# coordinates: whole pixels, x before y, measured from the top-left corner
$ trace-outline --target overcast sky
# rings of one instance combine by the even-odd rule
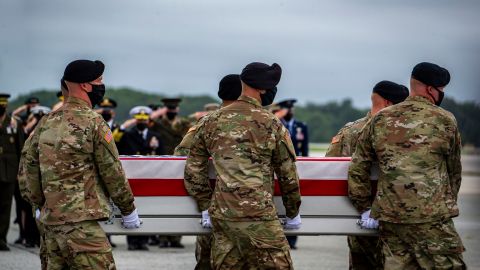
[[[295,97],[303,104],[309,101],[320,102],[352,98],[355,105],[365,107],[369,106],[369,94],[375,83],[385,79],[408,85],[410,72],[415,64],[424,61],[434,62],[450,70],[453,77],[446,94],[461,100],[474,100],[480,103],[480,1],[412,0],[343,1],[297,0],[268,0],[216,1],[88,0],[76,1],[54,0],[0,0],[0,91],[16,95],[42,88],[57,88],[66,64],[75,59],[100,59],[106,64],[105,83],[110,86],[126,86],[173,96],[180,94],[216,94],[219,80],[226,74],[239,72],[249,62],[279,63],[284,69],[277,98]]]

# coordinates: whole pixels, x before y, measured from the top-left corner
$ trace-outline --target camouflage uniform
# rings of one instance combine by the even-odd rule
[[[374,236],[348,236],[347,240],[350,252],[349,257],[349,269],[382,269],[381,257],[379,243],[379,238]],[[360,131],[371,119],[371,115],[369,111],[366,116],[353,122],[347,123],[332,139],[332,141],[325,156],[328,157],[350,157],[355,149]]]
[[[463,245],[451,219],[459,214],[457,198],[461,182],[461,170],[460,155],[461,145],[460,136],[454,116],[423,97],[407,97],[404,102],[389,107],[380,111],[362,131],[349,170],[349,196],[355,206],[361,213],[371,207],[371,216],[381,221],[379,230],[385,269],[428,268],[448,269],[465,267],[462,260]],[[371,185],[369,179],[371,163],[378,159],[380,169],[377,192],[372,206],[371,202]]]
[[[295,164],[295,153],[287,130],[275,116],[262,108],[258,101],[250,97],[242,96],[232,104],[206,116],[196,132],[185,169],[185,186],[190,195],[194,197],[201,211],[208,209],[212,220],[214,241],[212,248],[212,265],[214,269],[239,269],[243,267],[252,267],[267,268],[275,266],[279,269],[292,269],[289,246],[278,218],[276,208],[273,201],[273,192],[274,188],[273,171],[277,175],[287,216],[292,218],[298,215],[301,201],[298,176]],[[208,157],[212,157],[217,176],[214,192],[210,186],[208,176]]]
[[[40,220],[45,226],[46,243],[48,254],[48,269],[70,268],[95,269],[111,269],[115,268],[110,245],[103,231],[97,221],[108,219],[111,212],[108,196],[117,205],[123,215],[128,215],[135,209],[133,196],[120,162],[110,129],[100,115],[94,112],[86,101],[70,96],[64,106],[46,116],[45,122],[36,130],[29,147],[22,150],[22,166],[19,172],[19,180],[22,196],[33,205],[40,206],[41,210]]]
[[[194,270],[207,270],[211,269],[210,261],[211,253],[211,245],[213,238],[211,234],[209,235],[201,235],[197,236],[196,241],[195,256],[197,263]],[[193,144],[193,140],[197,130],[200,125],[201,127],[203,117],[201,118],[198,123],[191,127],[183,138],[179,145],[175,148],[174,155],[177,156],[188,156],[191,148]]]
[[[9,229],[12,200],[17,179],[17,175],[21,150],[23,146],[24,138],[24,134],[21,122],[13,117],[13,119],[5,112],[3,119],[0,116],[0,250],[8,250],[6,237]]]

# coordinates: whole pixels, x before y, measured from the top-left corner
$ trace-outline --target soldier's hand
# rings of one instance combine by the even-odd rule
[[[212,228],[212,226],[208,211],[209,210],[206,210],[202,211],[202,221],[201,219],[202,227],[205,228]]]
[[[136,124],[137,120],[132,118],[133,119],[129,119],[124,122],[121,126],[121,130],[122,128],[123,130],[128,128]]]
[[[376,229],[380,226],[379,225],[378,221],[370,217],[370,214],[371,210],[369,210],[362,213],[361,218],[361,219],[357,221],[357,224],[363,229]]]
[[[40,220],[40,215],[41,213],[39,209],[37,208],[35,211],[35,218],[36,220]]]
[[[295,230],[300,229],[301,225],[301,217],[299,213],[297,216],[292,219],[293,218],[286,217],[285,221],[283,226],[285,230]]]
[[[161,117],[167,113],[168,109],[167,107],[163,107],[161,108],[160,108],[151,113],[150,118],[152,119],[156,119],[160,117]]]
[[[126,216],[122,216],[122,226],[127,229],[132,229],[139,228],[143,222],[141,220],[138,215],[137,209],[135,209],[132,213]]]

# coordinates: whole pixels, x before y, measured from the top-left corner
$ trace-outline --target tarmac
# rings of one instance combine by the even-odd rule
[[[453,220],[466,248],[464,259],[469,269],[480,269],[480,207],[480,156],[462,156],[463,172],[463,179],[459,197],[460,216]],[[194,254],[195,244],[195,237],[189,236],[183,237],[182,242],[185,246],[185,249],[161,248],[150,246],[150,251],[128,251],[125,236],[113,236],[112,241],[118,245],[113,252],[116,264],[118,269],[194,269],[195,261]],[[348,251],[346,236],[304,236],[299,238],[297,245],[298,249],[291,251],[295,269],[348,269]],[[11,252],[0,252],[0,270],[21,269],[40,269],[40,261],[38,255],[38,248],[26,248],[20,245],[12,244],[18,236],[18,228],[17,224],[12,224],[7,238],[11,249]]]

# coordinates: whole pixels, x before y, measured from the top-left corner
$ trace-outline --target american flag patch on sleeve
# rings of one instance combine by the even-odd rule
[[[110,129],[108,129],[105,134],[104,137],[105,141],[108,143],[110,143],[113,138],[113,137],[112,133]]]

